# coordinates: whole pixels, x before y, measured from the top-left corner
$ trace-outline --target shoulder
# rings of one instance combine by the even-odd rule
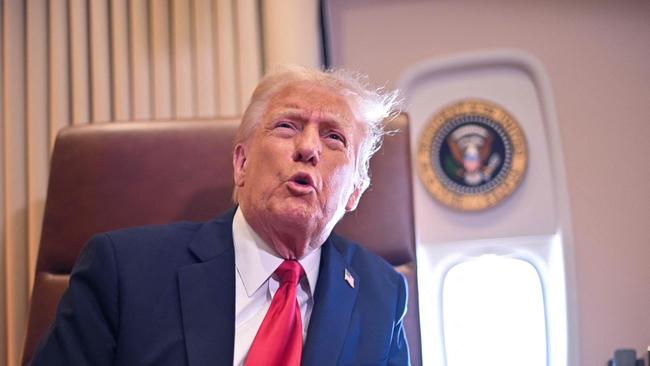
[[[171,224],[146,226],[114,230],[94,235],[86,244],[78,257],[73,274],[84,268],[94,266],[102,266],[112,271],[102,270],[105,274],[113,272],[127,274],[132,272],[136,273],[148,271],[158,267],[172,267],[194,262],[187,248],[196,232],[207,223],[198,223],[180,222]]]
[[[120,229],[101,233],[94,235],[87,243],[82,253],[89,252],[100,251],[111,252],[115,258],[126,257],[136,258],[142,255],[150,255],[156,252],[167,253],[171,250],[177,251],[186,246],[192,239],[195,234],[205,223],[178,222],[164,225],[155,225]]]
[[[367,249],[364,246],[333,233],[330,238],[331,243],[335,250],[339,252],[346,263],[350,265],[352,268],[365,283],[372,282],[385,285],[388,283],[393,285],[398,288],[405,288],[405,280],[403,275],[396,271],[392,265],[383,258]]]
[[[235,210],[231,210],[209,221],[203,222],[196,222],[182,221],[168,224],[133,227],[120,229],[97,234],[91,241],[99,239],[110,243],[118,252],[122,251],[131,254],[135,254],[141,251],[148,253],[159,251],[179,250],[181,248],[186,249],[191,242],[197,240],[217,240],[221,233],[230,233],[232,229],[232,217]]]
[[[353,355],[354,359],[350,364],[357,364],[366,363],[370,360],[383,359],[382,364],[407,364],[403,357],[408,358],[403,334],[403,320],[407,310],[408,294],[405,277],[396,271],[392,265],[382,258],[360,245],[352,241],[334,234],[329,238],[326,257],[337,262],[339,254],[347,268],[354,276],[353,289],[357,294],[354,300],[354,308],[350,324],[356,324],[360,336],[358,341],[349,341],[347,353]],[[341,274],[333,273],[333,282],[341,282],[337,277]],[[394,353],[399,358],[393,358]]]
[[[177,222],[163,225],[154,225],[126,228],[110,231],[98,234],[97,236],[102,237],[117,245],[141,246],[146,245],[162,245],[169,243],[190,240],[193,235],[204,225],[209,223],[189,222]]]
[[[216,252],[220,248],[227,248],[232,246],[231,232],[232,228],[232,216],[229,212],[210,221],[204,222],[179,222],[161,225],[153,225],[120,229],[97,234],[90,239],[80,256],[88,255],[85,253],[100,253],[104,256],[108,255],[124,270],[130,269],[140,271],[159,266],[171,268],[194,263],[203,255]]]

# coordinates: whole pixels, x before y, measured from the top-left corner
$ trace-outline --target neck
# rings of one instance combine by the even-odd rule
[[[254,215],[246,215],[246,210],[241,210],[244,218],[250,227],[267,245],[276,255],[285,259],[301,259],[322,245],[328,237],[330,230],[317,230],[307,227],[303,227],[297,223],[293,222],[284,224],[275,220],[267,220],[268,216]]]
[[[288,230],[282,230],[263,222],[248,222],[252,229],[275,251],[277,255],[285,259],[301,259],[323,244],[327,237],[310,235],[307,230],[301,230],[294,226],[288,228]]]

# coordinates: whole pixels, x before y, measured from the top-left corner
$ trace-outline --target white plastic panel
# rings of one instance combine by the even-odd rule
[[[529,154],[528,171],[519,189],[503,202],[494,208],[469,214],[448,208],[433,199],[418,178],[414,190],[417,231],[421,242],[434,243],[485,238],[554,234],[557,229],[558,221],[555,192],[545,124],[539,86],[527,67],[518,60],[506,57],[484,57],[477,56],[435,62],[418,67],[401,81],[400,87],[406,94],[407,110],[411,119],[411,143],[415,157],[419,136],[431,117],[440,109],[449,104],[466,98],[480,98],[499,104],[511,113],[519,123],[527,139]]]
[[[454,265],[478,256],[489,254],[524,260],[530,263],[539,274],[543,290],[543,306],[546,319],[547,355],[533,360],[549,366],[579,365],[575,281],[570,214],[561,147],[550,84],[540,63],[528,54],[512,49],[468,54],[425,62],[414,67],[403,76],[398,86],[404,94],[411,123],[411,141],[415,157],[421,133],[433,115],[442,108],[463,99],[483,99],[497,104],[504,108],[519,122],[527,141],[529,158],[527,173],[521,185],[512,195],[496,206],[479,212],[462,212],[444,206],[432,197],[418,178],[414,179],[414,202],[416,225],[420,311],[423,365],[447,365],[443,319],[443,280]]]

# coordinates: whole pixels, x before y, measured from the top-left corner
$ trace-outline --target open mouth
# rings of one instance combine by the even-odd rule
[[[309,174],[303,173],[298,173],[294,175],[289,179],[289,187],[294,193],[301,194],[311,193],[315,189],[313,180]]]
[[[291,181],[303,186],[313,186],[313,181],[310,175],[305,173],[297,173],[291,177]]]
[[[300,185],[306,185],[304,186],[310,185],[308,179],[306,178],[297,178],[293,180],[296,183]]]

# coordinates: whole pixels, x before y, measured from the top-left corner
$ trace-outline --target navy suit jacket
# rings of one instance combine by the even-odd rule
[[[233,209],[227,214],[207,223],[184,223],[119,230],[94,236],[82,251],[72,273],[69,286],[58,306],[55,320],[40,344],[33,359],[33,365],[192,365],[233,365],[235,310],[235,265],[232,232]],[[332,234],[323,247],[314,307],[303,351],[302,365],[409,365],[408,349],[402,322],[406,310],[407,292],[404,278],[382,259],[348,240]],[[343,279],[346,268],[354,278],[354,288]]]

